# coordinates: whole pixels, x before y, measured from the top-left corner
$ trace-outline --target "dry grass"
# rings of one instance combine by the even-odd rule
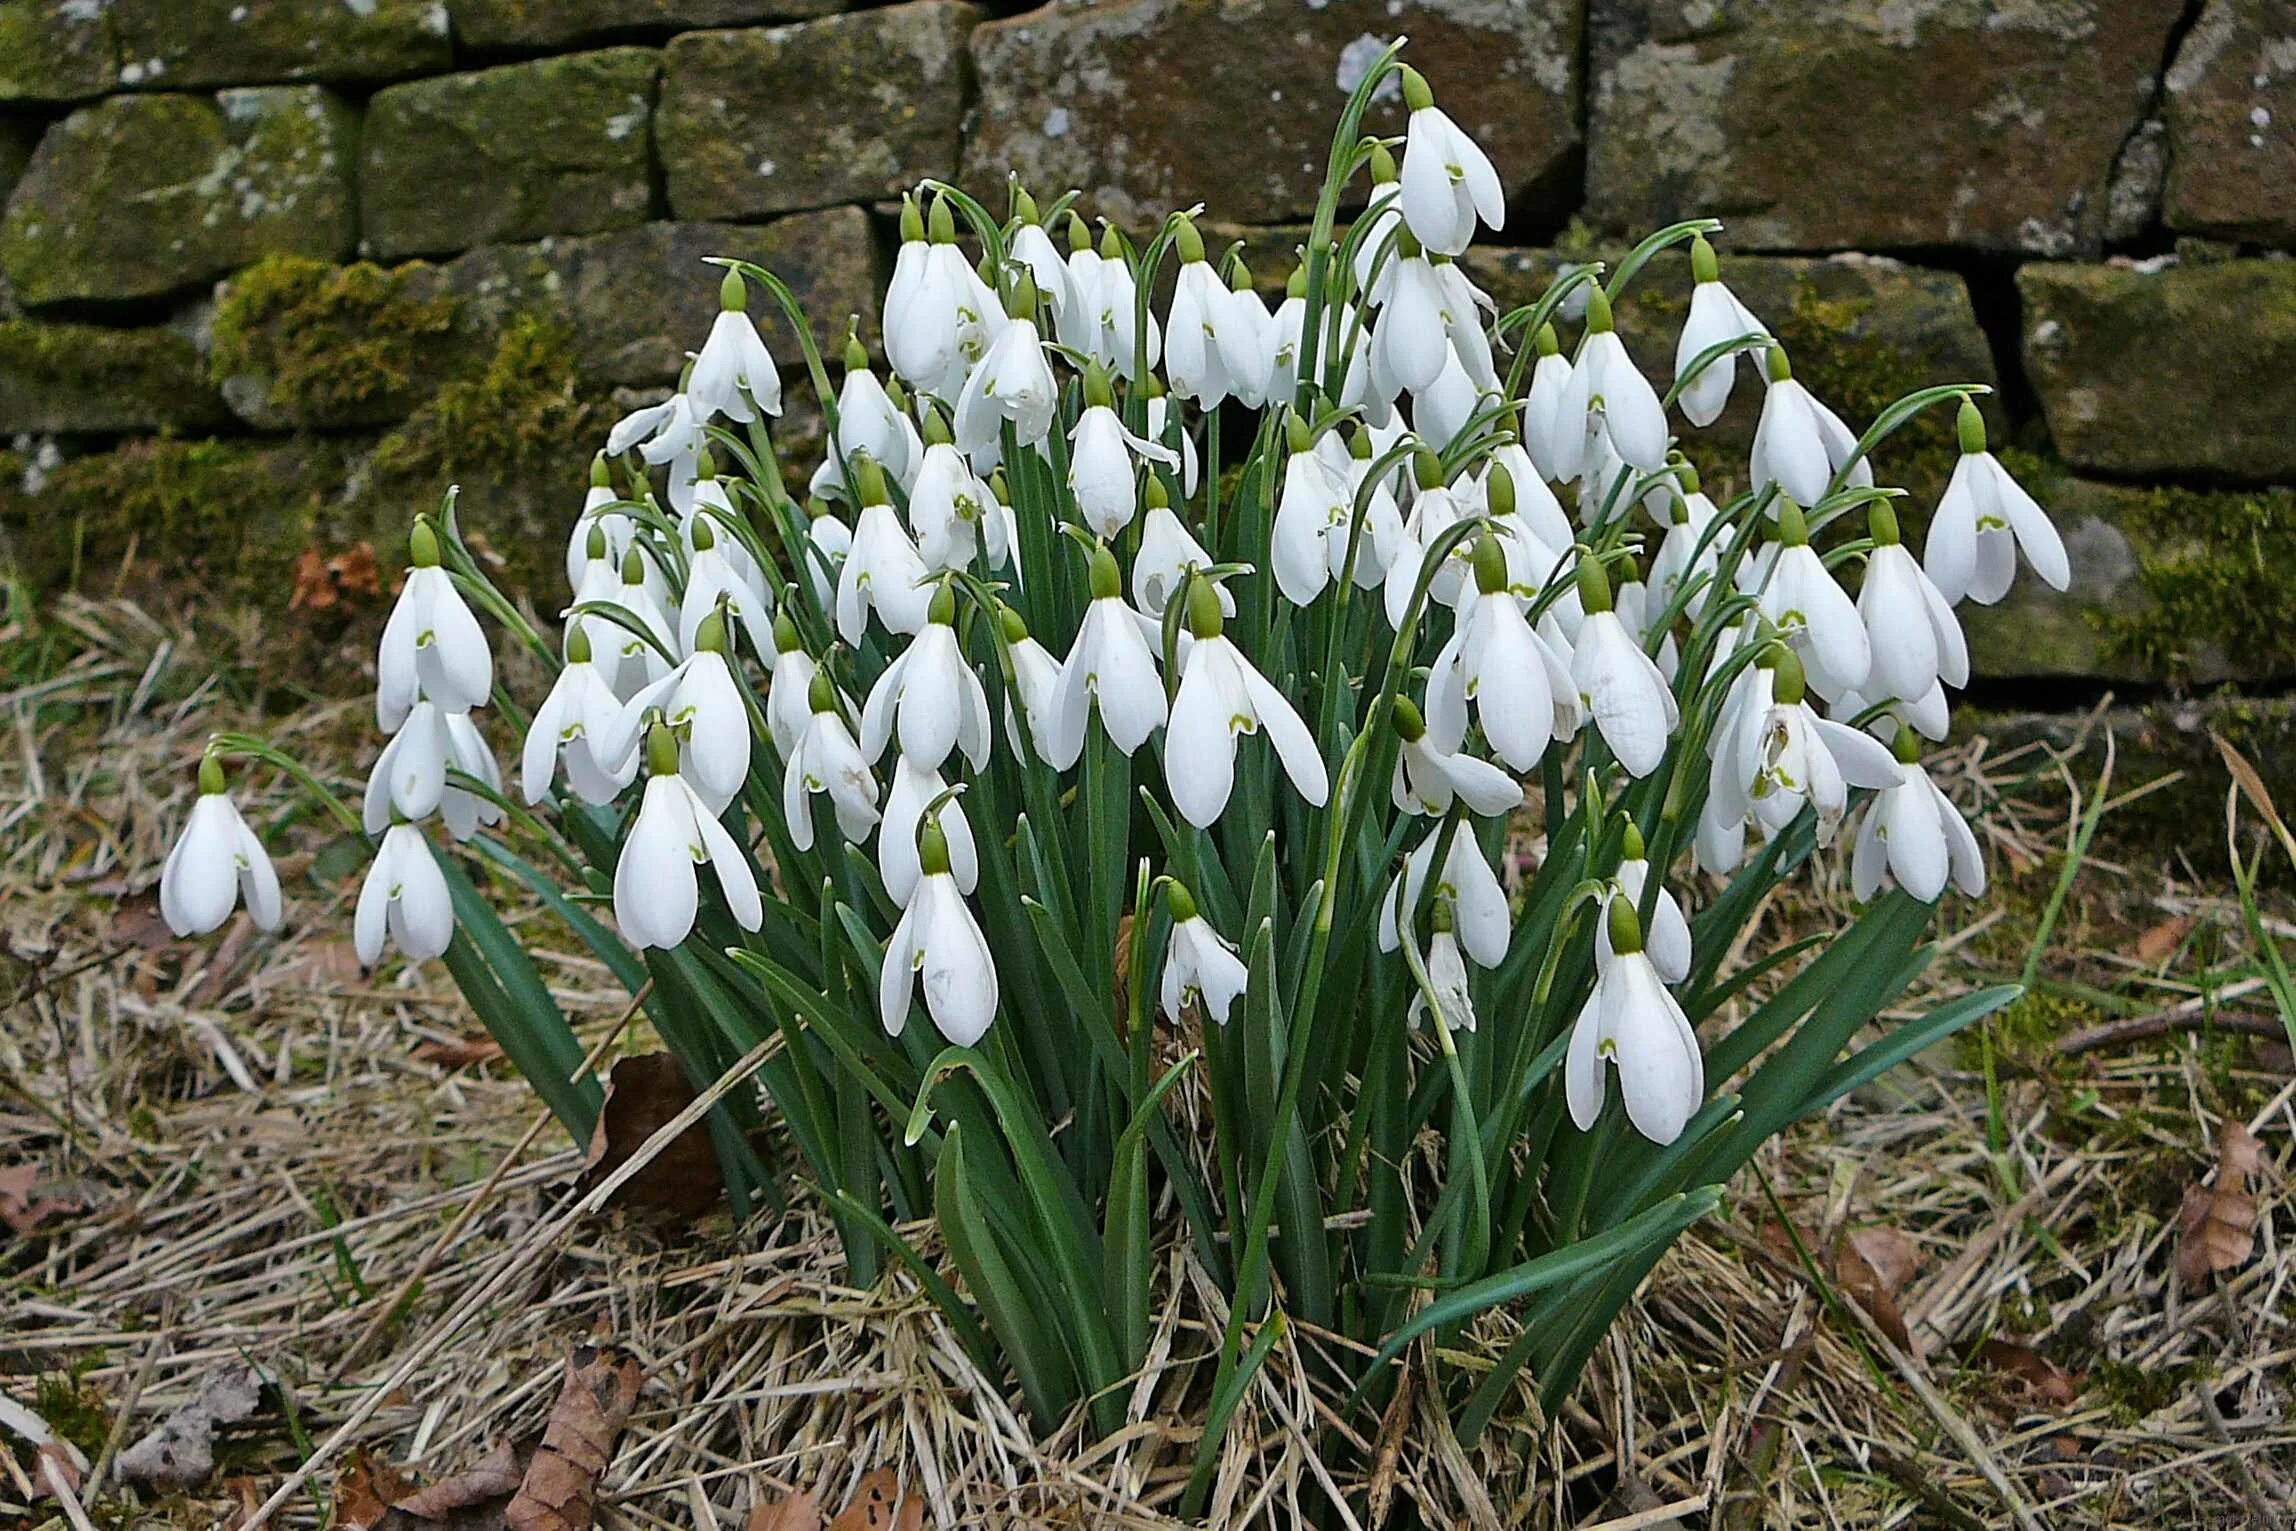
[[[234,927],[204,947],[166,943],[148,893],[206,730],[241,716],[214,684],[191,686],[153,627],[114,607],[78,613],[77,655],[4,679],[0,777],[0,1170],[27,1161],[86,1208],[0,1250],[0,1391],[37,1408],[95,1458],[192,1396],[219,1364],[254,1359],[289,1399],[228,1437],[213,1481],[167,1499],[90,1481],[70,1507],[33,1494],[20,1441],[1,1440],[0,1524],[230,1525],[309,1466],[272,1523],[319,1526],[345,1445],[362,1444],[438,1477],[541,1425],[570,1343],[607,1334],[642,1360],[648,1384],[605,1486],[611,1526],[737,1527],[758,1500],[803,1487],[834,1503],[870,1468],[896,1465],[942,1526],[1170,1525],[1224,1309],[1180,1243],[1169,1250],[1151,1365],[1131,1393],[1133,1425],[1107,1440],[1037,1435],[904,1277],[848,1290],[828,1223],[800,1196],[787,1219],[734,1230],[721,1214],[671,1241],[586,1207],[571,1182],[580,1158],[501,1063],[449,1068],[416,1055],[471,1025],[441,971],[364,978],[348,953],[346,875],[316,821],[290,832],[291,928],[276,941]],[[1215,1493],[1215,1525],[1428,1525],[2065,1526],[2270,1524],[2296,1489],[2296,1432],[2283,1393],[2295,1342],[2287,1173],[2296,1126],[2284,1047],[2190,1030],[2065,1060],[2053,1034],[2120,1014],[2259,1005],[2234,905],[2156,865],[2087,864],[2056,930],[2045,988],[1999,1027],[2000,1142],[1989,1146],[1986,1087],[1965,1049],[1922,1060],[1767,1150],[1719,1219],[1684,1238],[1619,1325],[1551,1429],[1525,1398],[1470,1450],[1445,1427],[1427,1381],[1484,1367],[1512,1335],[1505,1313],[1488,1316],[1455,1352],[1416,1355],[1399,1410],[1384,1422],[1339,1418],[1307,1351],[1338,1342],[1309,1332],[1285,1340],[1237,1419]],[[2014,974],[2057,872],[2067,794],[2047,756],[1991,756],[1980,740],[1962,751],[1957,794],[1986,803],[1999,896],[1955,909],[1943,989]],[[2177,1205],[2228,1114],[2265,1139],[2257,1254],[2208,1289],[2184,1290],[2171,1273]],[[1899,1229],[1926,1257],[1899,1299],[1911,1355],[1771,1231],[1773,1199],[1822,1251],[1842,1229]],[[588,1041],[615,1030],[626,1001],[593,961],[550,947],[546,975]],[[299,746],[348,778],[364,767],[358,709],[298,715]],[[2071,1375],[2070,1397],[2052,1393],[1972,1358],[1988,1338],[2030,1348]],[[1761,940],[1833,918],[1847,892],[1828,879],[1765,916]],[[1345,1477],[1315,1450],[1328,1429],[1355,1439]]]

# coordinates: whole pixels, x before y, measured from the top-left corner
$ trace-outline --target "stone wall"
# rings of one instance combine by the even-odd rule
[[[1080,185],[1086,211],[1135,225],[1196,199],[1266,254],[1254,269],[1280,281],[1317,188],[1333,114],[1367,55],[1395,33],[1508,178],[1508,247],[1478,251],[1477,276],[1506,302],[1654,224],[1701,211],[1726,219],[1726,273],[1793,348],[1798,372],[1854,419],[1924,381],[1994,382],[1994,428],[2066,529],[2081,581],[2066,599],[2021,580],[2014,605],[1970,619],[1987,675],[2180,684],[2296,674],[2296,453],[2296,50],[2296,0],[1065,0],[1035,9],[933,0],[859,9],[837,0],[0,0],[0,554],[33,591],[197,592],[200,618],[247,634],[317,624],[372,597],[363,544],[391,559],[408,513],[460,480],[467,522],[516,581],[552,565],[588,451],[615,410],[671,381],[715,302],[704,254],[748,255],[789,276],[832,341],[853,314],[867,337],[892,246],[889,200],[924,175],[953,176],[1002,206],[1001,168],[1016,164],[1041,194]],[[1666,364],[1688,283],[1663,262],[1621,322],[1649,363]],[[1933,495],[1952,452],[1944,421],[1893,442],[1899,475]],[[1708,468],[1729,481],[1751,418],[1729,420]]]

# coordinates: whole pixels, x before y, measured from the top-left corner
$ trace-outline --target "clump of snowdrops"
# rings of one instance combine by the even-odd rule
[[[811,333],[772,273],[724,261],[721,312],[676,393],[614,427],[568,538],[563,638],[535,632],[463,547],[453,497],[413,525],[408,573],[380,642],[377,718],[387,735],[359,812],[336,809],[375,849],[354,922],[362,961],[443,959],[476,1012],[578,1137],[600,1093],[536,967],[473,881],[541,899],[625,983],[701,1087],[775,1037],[758,1077],[843,1233],[856,1280],[906,1264],[984,1359],[1002,1355],[1041,1422],[1080,1406],[1112,1430],[1149,1344],[1157,1232],[1177,1227],[1231,1298],[1193,1504],[1244,1383],[1294,1316],[1377,1353],[1335,1352],[1358,1407],[1380,1404],[1403,1346],[1514,1302],[1523,1335],[1497,1366],[1449,1389],[1461,1430],[1479,1431],[1527,1368],[1552,1400],[1663,1250],[1768,1136],[2012,997],[1993,989],[1894,1028],[1876,1018],[1920,970],[1933,902],[1985,886],[1978,841],[1920,763],[1969,667],[1954,605],[2001,598],[2019,559],[2062,588],[2067,561],[2048,519],[1988,453],[1969,384],[1917,392],[1853,434],[1727,287],[1704,219],[1655,232],[1613,269],[1569,269],[1534,306],[1498,315],[1457,258],[1506,211],[1493,167],[1391,48],[1344,109],[1314,226],[1278,307],[1179,213],[1142,245],[1014,186],[1006,219],[938,182],[909,199],[881,325],[890,376],[848,342],[839,386],[806,340],[829,448],[803,502],[787,493],[772,441],[783,385],[750,311],[762,293]],[[179,932],[281,915],[277,878],[225,789],[223,759],[250,755],[312,778],[257,739],[219,737],[161,894]],[[1844,839],[1860,917],[1825,941],[1722,970],[1767,890]],[[1917,560],[1874,473],[1890,432],[1929,407],[1958,408],[1963,455]],[[1612,307],[1659,250],[1687,243],[1694,286],[1668,389],[1655,390],[1612,327]],[[1744,495],[1717,506],[1671,435],[1713,421],[1739,386],[1766,390]],[[708,1118],[737,1206],[777,1192],[750,1145],[764,1103],[744,1087]],[[484,614],[557,674],[530,718],[497,689]],[[1359,136],[1368,93],[1397,72],[1410,119],[1399,143]],[[525,728],[515,782],[505,782],[479,720],[488,708]],[[963,1293],[893,1229],[931,1216]]]

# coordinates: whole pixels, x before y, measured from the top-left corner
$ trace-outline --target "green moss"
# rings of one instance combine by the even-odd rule
[[[366,261],[343,267],[302,256],[272,256],[238,274],[226,285],[217,303],[210,364],[216,378],[232,387],[259,389],[262,405],[284,422],[301,425],[342,424],[403,412],[451,346],[459,304],[429,281],[430,268],[418,264],[386,269]]]
[[[91,1460],[100,1454],[110,1430],[111,1420],[100,1393],[82,1379],[82,1373],[97,1364],[100,1358],[88,1357],[77,1363],[71,1372],[42,1376],[37,1383],[34,1409],[60,1439],[70,1442]]]
[[[2102,1400],[2116,1424],[2129,1429],[2177,1401],[2202,1374],[2198,1364],[2136,1363],[2100,1357],[2089,1374],[2093,1395]]]
[[[2162,488],[2132,499],[2127,530],[2141,552],[2139,582],[2150,604],[2098,614],[2096,619],[2111,649],[2149,671],[2175,678],[2189,677],[2199,654],[2232,655],[2244,672],[2269,675],[2296,673],[2296,583],[2287,574],[2296,564],[2296,492],[2280,489],[2241,493]]]

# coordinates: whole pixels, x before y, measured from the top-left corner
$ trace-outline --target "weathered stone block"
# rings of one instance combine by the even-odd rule
[[[1411,60],[1434,85],[1441,105],[1487,150],[1512,199],[1541,190],[1566,167],[1578,142],[1580,7],[1571,0],[1338,0],[1304,7],[1284,0],[1064,0],[978,29],[971,44],[980,90],[978,124],[966,145],[965,180],[999,211],[1008,166],[1043,196],[1081,186],[1087,208],[1127,223],[1153,223],[1167,210],[1202,200],[1213,217],[1255,223],[1302,217],[1314,211],[1337,111],[1389,37],[1408,34]],[[1403,125],[1399,82],[1389,81],[1365,121],[1366,132],[1399,133]]]
[[[2288,0],[2210,0],[2182,44],[2166,79],[2165,109],[2170,147],[2164,214],[2173,228],[2224,237],[2284,243],[2296,238],[2296,4]]]
[[[120,59],[118,83],[132,88],[177,89],[283,81],[386,81],[452,67],[452,52],[447,7],[437,0],[152,0],[108,0]]]
[[[2027,265],[2017,275],[2024,308],[2024,358],[2059,453],[2077,467],[2122,474],[2189,473],[2251,483],[2296,478],[2296,339],[2296,261],[2236,260],[2212,264]]]
[[[490,242],[529,239],[552,233],[585,233],[643,222],[652,210],[649,140],[659,52],[640,48],[614,48],[408,83],[380,91],[369,105],[361,168],[362,225],[368,247],[381,258],[455,251]]]
[[[148,298],[181,290],[275,251],[339,258],[353,242],[355,217],[350,179],[355,122],[341,99],[316,86],[233,89],[212,97],[177,95],[111,98],[73,113],[46,133],[0,218],[0,263],[23,304]]]
[[[2099,249],[2109,211],[2108,188],[2119,152],[2147,110],[2165,44],[2184,8],[2180,0],[1927,0],[1921,4],[1848,7],[1826,0],[1596,0],[1587,177],[1589,215],[1606,230],[1634,233],[1706,213],[1729,221],[1734,241],[1747,247],[1891,249],[1949,244],[2060,257]]]
[[[82,0],[25,0],[0,6],[0,103],[65,103],[97,96],[115,87],[117,72],[117,46],[108,9]]]
[[[767,22],[786,22],[835,14],[845,8],[842,0],[453,0],[454,31],[464,44],[477,48],[545,49],[628,36],[643,36],[694,29],[737,27]]]
[[[225,424],[229,418],[191,337],[171,328],[121,328],[17,319],[0,321],[0,433],[99,434],[167,429],[206,430]]]
[[[658,134],[672,212],[681,219],[741,218],[893,196],[927,175],[952,175],[957,167],[967,68],[964,39],[981,15],[977,7],[948,0],[918,1],[789,27],[690,33],[668,44]]]
[[[390,423],[403,418],[448,379],[475,367],[486,341],[461,322],[457,304],[444,293],[441,268],[420,261],[388,269],[366,262],[345,266],[299,257],[273,257],[241,271],[218,287],[211,333],[210,370],[235,415],[262,430],[333,429]]]

